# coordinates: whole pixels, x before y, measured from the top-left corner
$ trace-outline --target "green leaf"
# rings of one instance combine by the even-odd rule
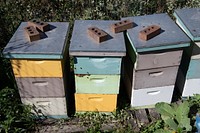
[[[189,105],[190,104],[186,101],[185,101],[181,104],[180,104],[176,110],[176,112],[175,119],[176,119],[179,124],[183,119],[188,118],[189,108],[190,110]]]
[[[196,99],[200,100],[200,94],[194,94],[193,98]]]
[[[179,126],[179,127],[183,129],[184,127],[186,130],[187,131],[191,131],[192,130],[192,126],[190,124],[190,119],[188,118],[184,118],[180,121]]]
[[[155,105],[156,109],[161,115],[162,118],[170,117],[173,118],[175,114],[175,110],[167,103],[161,102],[159,103],[158,103]]]
[[[170,118],[163,121],[169,126],[169,128],[176,131],[178,127],[178,124],[172,119]]]
[[[154,132],[155,133],[172,133],[172,131],[161,129],[159,129]]]

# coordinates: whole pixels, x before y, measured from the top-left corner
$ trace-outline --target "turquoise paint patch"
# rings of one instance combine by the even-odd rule
[[[74,70],[75,74],[120,74],[121,70],[121,58],[99,57],[74,57]]]
[[[194,59],[190,61],[189,68],[187,72],[186,78],[189,79],[200,78],[200,59]]]
[[[53,55],[49,54],[4,54],[3,56],[4,58],[15,59],[63,59],[63,56],[61,55],[57,55],[53,54],[55,55],[51,54]]]

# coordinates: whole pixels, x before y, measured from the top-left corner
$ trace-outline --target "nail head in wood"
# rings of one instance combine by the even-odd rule
[[[107,40],[108,38],[108,34],[102,30],[96,27],[91,27],[89,28],[88,29],[88,35],[92,38],[99,43],[100,43]]]
[[[139,32],[139,38],[145,41],[146,41],[160,34],[161,30],[161,27],[157,25],[150,25],[152,26],[148,26],[148,27],[144,29]]]
[[[24,28],[25,34],[29,40],[30,42],[38,40],[40,40],[40,35],[38,31],[32,26],[29,26]]]
[[[35,19],[28,21],[28,25],[31,26],[35,26],[33,27],[37,28],[43,32],[45,32],[49,30],[50,30],[50,25],[48,23]]]
[[[114,22],[111,26],[111,30],[113,33],[117,33],[122,32],[128,29],[133,28],[133,26],[134,26],[132,21],[128,20],[125,20],[115,23]]]

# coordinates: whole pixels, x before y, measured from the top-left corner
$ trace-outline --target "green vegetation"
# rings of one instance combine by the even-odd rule
[[[0,3],[0,50],[1,52],[8,42],[21,22],[34,18],[39,18],[44,21],[67,21],[71,23],[71,31],[72,29],[74,20],[79,19],[120,19],[121,17],[142,15],[149,14],[167,12],[171,15],[173,13],[174,9],[186,7],[200,7],[200,0],[127,0],[91,0],[87,1],[81,0],[36,0],[32,1],[28,0],[1,0]],[[0,128],[0,132],[27,132],[27,131],[35,128],[35,121],[29,107],[22,105],[19,96],[12,71],[10,63],[7,59],[0,57]],[[159,129],[163,131],[167,129],[179,132],[192,130],[189,124],[193,126],[194,121],[193,118],[194,114],[200,110],[200,96],[196,95],[195,97],[188,100],[189,104],[189,108],[187,102],[184,102],[178,106],[174,104],[170,105],[163,103],[157,104],[157,110],[161,113],[162,119],[152,123],[143,129],[143,133],[154,132]],[[92,114],[79,115],[77,117],[85,119],[91,116],[91,126],[88,130],[88,132],[100,131],[101,127],[101,123],[107,123],[110,119],[113,120],[120,121],[121,125],[118,125],[118,129],[114,132],[131,132],[130,126],[127,122],[127,120],[133,118],[122,110],[112,116],[108,115]],[[176,111],[174,113],[168,112],[170,110]],[[191,112],[194,108],[198,111]],[[188,115],[188,108],[190,109],[189,116]],[[182,121],[187,124],[182,125]]]
[[[199,108],[200,102],[199,103],[200,98],[199,94],[192,97],[189,97],[187,100],[183,101],[179,101],[179,103],[174,103],[170,104],[162,102],[161,103],[157,103],[155,107],[157,111],[161,116],[161,118],[157,120],[141,127],[139,131],[135,130],[131,121],[135,120],[135,118],[132,113],[128,113],[130,109],[129,108],[118,110],[112,114],[108,114],[96,112],[76,113],[75,117],[80,119],[79,120],[79,124],[82,126],[87,127],[87,131],[88,133],[97,132],[109,132],[107,131],[114,133],[127,132],[134,133],[132,132],[141,133],[162,133],[160,132],[167,133],[191,133],[196,131],[195,123],[195,119],[196,113],[200,113],[200,106]],[[105,125],[109,125],[113,129],[106,130]]]
[[[0,91],[0,132],[10,133],[11,132],[25,132],[29,129],[35,128],[34,127],[34,121],[33,116],[31,112],[31,107],[27,106],[25,106],[20,102],[15,89],[13,89],[6,87]]]
[[[192,129],[191,125],[190,124],[190,119],[188,118],[190,107],[189,108],[189,103],[188,101],[184,101],[184,102],[178,105],[176,104],[172,104],[170,105],[166,103],[160,103],[156,104],[156,108],[157,110],[161,115],[161,117],[165,124],[168,129],[162,130],[164,131],[168,131],[181,133],[191,131]]]

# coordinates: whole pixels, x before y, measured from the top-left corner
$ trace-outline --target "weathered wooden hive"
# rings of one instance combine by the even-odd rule
[[[65,50],[66,44],[65,42],[68,34],[68,30],[69,24],[66,22],[50,22],[48,30],[44,32],[39,31],[35,30],[34,34],[39,33],[38,37],[32,39],[32,31],[28,27],[25,31],[24,28],[28,26],[28,22],[22,22],[9,42],[3,51],[4,57],[9,58],[11,61],[12,66],[15,77],[18,87],[22,102],[25,104],[35,105],[36,111],[45,115],[49,117],[58,118],[67,118],[66,97],[65,93],[66,89],[66,82],[64,79],[64,74],[67,74],[69,61],[68,60],[67,51]],[[28,30],[28,34],[26,33]]]
[[[122,18],[125,19],[130,19],[135,23],[135,27],[127,30],[126,38],[125,40],[128,54],[125,59],[124,68],[124,79],[128,94],[131,100],[131,106],[135,107],[138,106],[142,106],[153,105],[158,102],[166,102],[170,103],[172,98],[175,83],[178,71],[182,56],[183,48],[190,46],[190,41],[188,37],[181,30],[171,19],[167,14],[156,14],[152,15]]]
[[[75,83],[76,91],[75,95],[76,111],[94,111],[111,112],[116,109],[117,100],[117,96],[119,92],[121,71],[121,67],[122,57],[126,55],[126,51],[123,33],[112,33],[110,25],[118,21],[90,20],[75,20],[74,27],[69,50],[70,56],[74,56],[74,63]],[[107,38],[99,42],[99,38],[102,36],[96,36],[94,32],[89,31],[87,30],[98,29],[97,34],[101,32],[98,30],[103,30],[103,32],[107,34]]]
[[[180,73],[179,80],[183,82],[177,82],[177,86],[179,87],[180,93],[181,91],[183,97],[193,96],[193,94],[200,94],[200,24],[199,26],[200,20],[200,8],[187,8],[185,9],[179,9],[175,10],[174,15],[176,18],[176,22],[182,29],[190,38],[192,41],[192,43],[189,49],[186,50],[185,55],[187,58],[188,59],[184,61],[183,64],[189,64],[189,67],[187,67],[181,68]]]

